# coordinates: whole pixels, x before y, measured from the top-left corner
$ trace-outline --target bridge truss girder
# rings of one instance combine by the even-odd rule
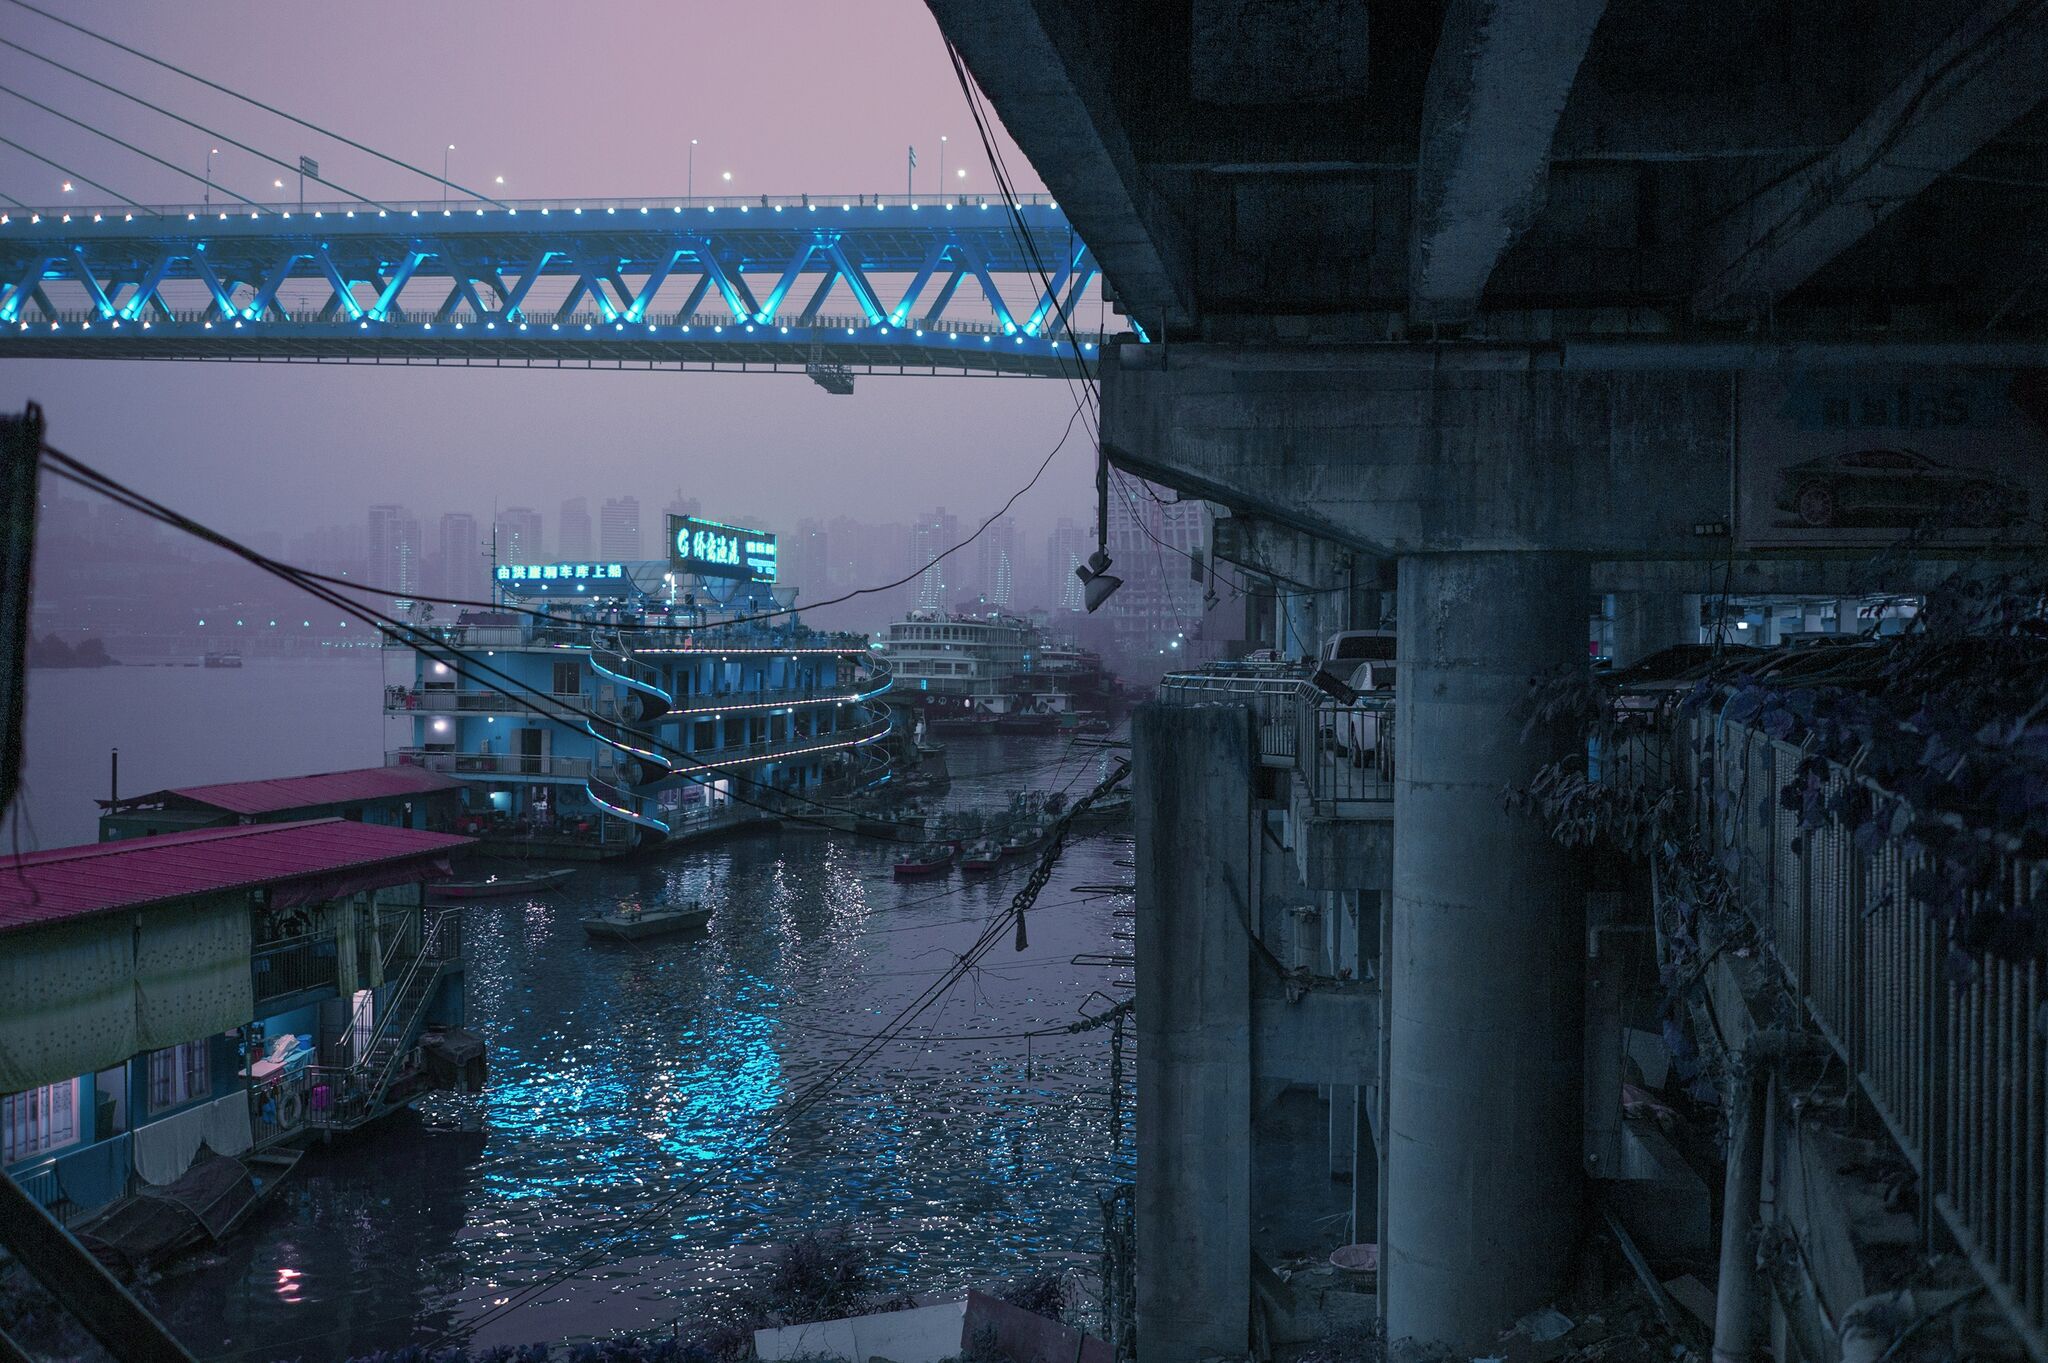
[[[1075,313],[1098,271],[1093,257],[1052,206],[1025,206],[1021,233],[1005,210],[973,205],[787,205],[755,209],[719,207],[591,211],[578,207],[426,212],[315,209],[293,214],[14,214],[0,221],[0,355],[421,361],[469,363],[580,362],[592,353],[639,362],[937,372],[1060,374],[1100,346],[1101,336],[1074,330]],[[69,311],[52,301],[52,285],[83,300]],[[810,289],[801,310],[785,310],[800,285]],[[845,316],[824,312],[837,294],[850,306]],[[987,307],[985,318],[966,315],[973,297]],[[432,304],[406,308],[424,289]],[[293,288],[307,305],[286,306]]]

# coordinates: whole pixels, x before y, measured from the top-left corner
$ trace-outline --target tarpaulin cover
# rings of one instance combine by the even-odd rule
[[[121,1063],[138,1052],[134,934],[125,921],[111,925],[101,920],[50,923],[10,935],[0,957],[0,1093],[11,1093],[87,1074]]]
[[[197,899],[175,911],[142,914],[136,939],[135,980],[138,1049],[151,1050],[194,1040],[238,1027],[254,1016],[253,976],[250,966],[251,918],[246,896],[232,893]]]

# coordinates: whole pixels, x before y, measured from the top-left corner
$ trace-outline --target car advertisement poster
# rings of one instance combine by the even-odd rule
[[[2048,502],[2048,370],[1922,370],[1898,373],[1866,370],[1744,374],[1740,386],[1736,513],[1738,542],[1745,548],[1881,547],[1911,540],[1960,547],[2039,540]]]

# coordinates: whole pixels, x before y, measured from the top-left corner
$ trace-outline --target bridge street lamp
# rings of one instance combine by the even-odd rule
[[[449,143],[444,150],[444,167],[442,179],[443,197],[444,207],[448,201],[449,154],[456,149],[455,144]]]
[[[694,154],[699,140],[691,137],[688,158],[688,169],[686,191],[686,200],[694,207]]]
[[[220,154],[220,148],[212,147],[209,151],[205,165],[205,180],[206,186],[204,202],[210,206],[211,173],[214,158]]]
[[[945,168],[945,156],[947,148],[948,136],[942,134],[939,139],[941,144],[939,152],[938,172],[940,197],[943,199],[945,192],[944,172]]]

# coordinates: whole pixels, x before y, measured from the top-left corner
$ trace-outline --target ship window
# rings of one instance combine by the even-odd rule
[[[573,695],[582,692],[579,662],[558,660],[553,663],[553,692],[558,695]]]

